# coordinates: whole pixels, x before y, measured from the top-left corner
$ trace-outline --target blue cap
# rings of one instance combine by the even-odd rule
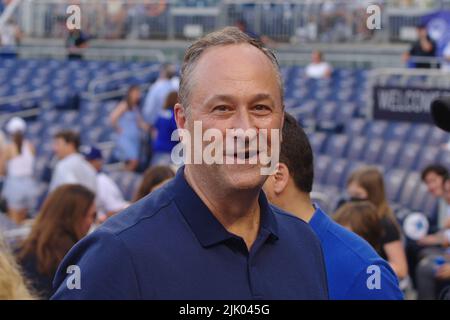
[[[81,150],[81,152],[88,161],[95,160],[103,159],[102,153],[101,150],[93,146],[89,146],[87,147],[83,147]]]

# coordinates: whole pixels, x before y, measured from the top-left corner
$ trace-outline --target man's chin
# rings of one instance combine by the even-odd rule
[[[267,177],[262,175],[261,174],[261,165],[241,164],[234,164],[232,165],[224,165],[223,168],[226,172],[224,172],[229,184],[233,186],[234,188],[243,190],[250,189],[261,188],[265,181]]]

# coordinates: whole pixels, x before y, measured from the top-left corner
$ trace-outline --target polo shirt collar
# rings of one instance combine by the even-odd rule
[[[237,236],[227,231],[219,221],[215,217],[201,199],[187,182],[184,175],[184,166],[177,171],[176,176],[173,181],[174,190],[174,199],[178,208],[201,244],[205,247],[211,246],[233,238],[238,238]],[[266,197],[261,190],[259,198],[260,212],[261,216],[260,227],[258,237],[264,234],[278,240],[277,231],[277,224],[272,209],[269,204]]]

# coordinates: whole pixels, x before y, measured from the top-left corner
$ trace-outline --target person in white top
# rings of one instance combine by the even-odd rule
[[[331,77],[332,71],[332,67],[329,63],[324,61],[322,52],[315,50],[317,51],[313,51],[312,56],[312,61],[306,68],[306,73],[307,77],[314,79],[326,79]]]
[[[3,51],[15,52],[20,42],[22,35],[22,33],[16,22],[12,19],[9,19],[0,30],[0,46]]]
[[[66,131],[61,131],[54,136],[53,149],[58,159],[58,161],[54,169],[49,189],[50,192],[62,185],[69,184],[79,184],[87,188],[95,193],[97,190],[96,171],[84,158],[78,151],[80,144],[79,134],[68,130]]]
[[[176,90],[178,85],[177,80],[173,80],[176,74],[176,69],[174,65],[170,64],[164,64],[161,69],[159,77],[155,83],[150,87],[148,92],[146,96],[143,108],[143,115],[145,120],[149,125],[153,126],[158,117],[159,113],[163,109],[164,103],[168,94],[172,91]]]
[[[11,142],[5,145],[0,155],[0,172],[6,175],[5,183],[2,192],[2,196],[7,200],[8,214],[9,218],[14,222],[18,224],[24,222],[27,218],[29,213],[34,207],[37,195],[37,187],[33,178],[35,158],[35,151],[34,147],[24,136],[26,129],[26,123],[22,118],[14,117],[6,124],[6,130],[10,137]]]
[[[103,222],[109,217],[121,211],[131,204],[125,200],[121,191],[117,185],[106,173],[102,171],[103,163],[103,157],[101,151],[97,147],[90,147],[82,148],[82,153],[87,161],[97,170],[97,192],[96,196],[97,214],[97,218],[98,222]]]

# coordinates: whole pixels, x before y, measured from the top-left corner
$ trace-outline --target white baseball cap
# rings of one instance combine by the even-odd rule
[[[9,134],[13,134],[19,132],[24,132],[26,129],[26,123],[22,118],[18,117],[13,117],[13,118],[9,120],[6,126],[6,129]]]

